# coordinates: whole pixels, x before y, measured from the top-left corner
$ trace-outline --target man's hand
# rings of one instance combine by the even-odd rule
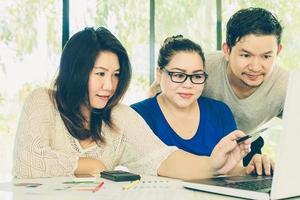
[[[246,173],[248,174],[252,174],[263,175],[263,174],[268,176],[272,175],[272,171],[274,171],[275,167],[275,162],[266,155],[256,154],[255,154],[251,160],[246,168]]]

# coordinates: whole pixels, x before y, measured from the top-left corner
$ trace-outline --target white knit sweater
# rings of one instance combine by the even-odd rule
[[[71,136],[64,124],[58,111],[51,101],[46,88],[39,88],[31,93],[25,102],[20,118],[15,141],[13,175],[19,178],[51,177],[60,176],[71,176],[77,167],[79,157],[88,157],[101,160],[110,171],[116,166],[121,165],[128,167],[130,171],[143,174],[151,174],[156,175],[161,162],[172,152],[177,149],[175,147],[169,147],[163,144],[155,135],[140,116],[128,106],[120,104],[115,107],[112,111],[112,121],[118,128],[117,132],[105,125],[102,131],[106,141],[106,145],[94,146],[84,149],[80,145],[78,140]]]

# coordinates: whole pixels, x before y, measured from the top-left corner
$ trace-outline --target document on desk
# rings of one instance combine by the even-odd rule
[[[123,200],[134,200],[138,199],[153,200],[185,199],[194,200],[199,199],[194,191],[187,190],[183,188],[180,180],[166,178],[154,176],[142,176],[141,180],[137,182],[116,182],[99,178],[94,182],[74,182],[71,178],[65,177],[60,178],[34,179],[24,180],[26,179],[14,180],[12,182],[0,183],[0,191],[6,191],[23,196],[19,199],[29,199],[32,195],[36,197],[51,196],[54,200],[57,196],[61,199],[71,199],[68,197],[76,197],[77,199],[92,200],[97,200],[101,199],[110,200],[118,199]]]
[[[64,195],[68,195],[71,193],[76,193],[77,196],[85,196],[93,191],[95,187],[99,185],[99,180],[94,181],[90,181],[74,182],[71,178],[66,177],[62,178],[52,178],[44,179],[46,178],[34,179],[18,179],[11,181],[13,182],[0,183],[0,191],[6,191],[16,193],[21,193],[25,195],[28,194],[33,195],[60,195],[58,196]]]
[[[141,199],[152,200],[181,199],[196,199],[195,193],[193,191],[189,191],[182,188],[181,181],[173,179],[169,179],[160,177],[154,177],[156,176],[150,177],[142,177],[142,180],[133,184],[127,183],[121,187],[121,183],[110,182],[106,182],[105,186],[100,190],[96,193],[92,194],[88,200],[100,200],[98,199],[112,200],[116,199],[127,200]]]

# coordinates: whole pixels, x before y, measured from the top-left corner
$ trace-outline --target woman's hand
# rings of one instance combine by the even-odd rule
[[[102,171],[106,170],[106,166],[99,160],[91,158],[81,157],[80,157],[78,161],[78,165],[77,168],[74,173],[77,174],[98,174]]]
[[[215,170],[218,174],[226,174],[228,173],[239,164],[242,159],[250,152],[250,147],[251,139],[248,139],[238,144],[237,144],[236,140],[241,137],[245,136],[245,134],[241,131],[237,130],[230,133],[230,134],[226,136],[216,145],[211,154],[211,165]],[[249,171],[251,170],[249,166]]]

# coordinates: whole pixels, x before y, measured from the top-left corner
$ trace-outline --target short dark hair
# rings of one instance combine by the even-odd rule
[[[266,9],[250,7],[251,8],[242,9],[236,12],[229,20],[227,24],[226,38],[226,42],[230,49],[243,37],[249,34],[260,35],[275,35],[277,39],[277,44],[280,44],[281,42],[282,27],[276,16]]]
[[[101,135],[102,120],[111,127],[115,127],[111,120],[111,109],[118,103],[125,93],[129,85],[131,77],[131,67],[128,55],[125,49],[118,39],[108,30],[103,27],[97,28],[99,29],[87,28],[78,32],[71,37],[64,47],[60,61],[59,72],[54,85],[54,91],[53,95],[58,109],[66,127],[72,136],[80,140],[83,140],[91,137],[96,142],[104,142],[104,139]],[[90,103],[88,93],[88,85],[89,75],[93,68],[96,60],[99,54],[104,51],[108,51],[114,53],[118,56],[120,67],[119,80],[116,90],[114,94],[103,109],[92,109]],[[81,111],[81,106],[86,106],[92,110],[90,118],[90,127],[86,129],[85,125],[87,121]]]
[[[198,54],[201,58],[203,62],[203,63],[205,67],[205,58],[204,54],[200,45],[196,43],[189,39],[185,38],[181,35],[179,35],[175,36],[169,37],[164,40],[164,42],[159,51],[158,62],[158,66],[161,68],[165,68],[168,64],[173,56],[177,53],[182,51],[187,52],[194,52]]]

